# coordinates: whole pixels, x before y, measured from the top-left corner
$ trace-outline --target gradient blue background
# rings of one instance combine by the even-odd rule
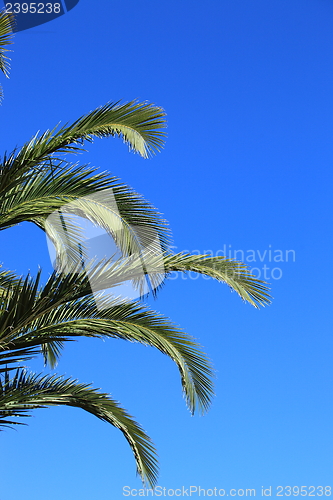
[[[71,12],[45,25],[15,35],[10,80],[1,79],[5,94],[1,112],[1,151],[21,145],[38,131],[72,120],[111,100],[148,100],[164,107],[168,115],[168,139],[164,151],[149,161],[129,153],[119,139],[97,140],[80,159],[120,176],[161,210],[172,226],[175,250],[217,251],[229,246],[233,250],[294,249],[296,262],[254,262],[252,267],[281,267],[282,277],[278,280],[270,279],[274,301],[270,307],[257,311],[223,285],[203,278],[170,280],[152,305],[198,339],[214,362],[216,373],[216,397],[208,415],[191,417],[183,402],[177,369],[169,359],[150,348],[115,340],[106,342],[84,339],[68,345],[56,371],[109,391],[142,424],[158,448],[161,470],[159,485],[169,488],[196,485],[205,488],[256,488],[258,497],[263,487],[283,485],[333,486],[332,315],[332,176],[333,147],[333,2],[329,0],[278,0],[138,1],[82,0]],[[0,433],[1,455],[0,500],[106,500],[123,498],[122,487],[141,488],[130,449],[120,432],[77,409],[55,408],[36,411],[28,426]],[[0,233],[1,259],[5,266],[20,273],[35,273],[40,264],[46,278],[51,269],[44,234],[32,225],[26,224]],[[31,364],[34,370],[43,371],[42,359]]]

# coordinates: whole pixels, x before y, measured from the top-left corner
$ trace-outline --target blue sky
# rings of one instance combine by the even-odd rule
[[[119,2],[82,0],[68,13],[42,26],[16,33],[10,79],[1,81],[6,96],[0,110],[2,119],[1,152],[21,145],[37,132],[73,120],[107,101],[144,99],[164,107],[168,116],[168,137],[164,151],[148,161],[130,153],[119,139],[98,139],[80,159],[117,175],[157,206],[170,222],[176,251],[211,252],[239,250],[256,258],[247,264],[268,276],[274,300],[271,306],[257,311],[214,280],[172,278],[151,305],[199,340],[214,363],[216,374],[216,396],[208,415],[191,417],[183,399],[176,366],[162,354],[150,348],[114,340],[106,342],[84,339],[67,347],[56,371],[109,391],[143,426],[158,448],[161,469],[159,485],[168,489],[197,486],[208,489],[257,489],[272,487],[274,497],[278,486],[333,486],[332,322],[331,301],[333,114],[333,2],[329,0],[282,0],[136,1]],[[36,411],[28,426],[0,433],[0,445],[4,459],[1,476],[0,500],[39,499],[104,500],[124,498],[122,487],[141,488],[131,451],[121,433],[78,409],[54,408]],[[7,269],[34,274],[41,265],[45,276],[52,270],[44,234],[32,225],[25,224],[0,233],[1,260]],[[43,371],[42,359],[32,364],[34,370]],[[273,261],[278,254],[284,261]]]

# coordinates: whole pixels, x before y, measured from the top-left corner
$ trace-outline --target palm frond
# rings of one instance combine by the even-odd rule
[[[9,14],[2,10],[0,13],[0,70],[4,73],[7,78],[8,76],[10,67],[9,62],[9,58],[5,54],[9,51],[6,47],[12,43],[11,39],[13,34],[13,15]]]
[[[163,148],[165,133],[162,129],[166,126],[164,110],[157,106],[144,102],[133,101],[123,104],[119,102],[109,103],[92,111],[78,119],[72,124],[46,131],[39,136],[38,133],[19,150],[2,161],[2,168],[6,174],[9,169],[16,177],[37,168],[47,168],[47,163],[56,153],[57,157],[67,153],[76,153],[82,150],[82,146],[85,141],[91,142],[94,137],[120,137],[128,145],[130,150],[146,158]]]
[[[149,274],[149,278],[156,292],[164,283],[165,278],[172,272],[180,272],[184,273],[191,272],[204,275],[226,284],[245,301],[257,308],[271,303],[270,289],[268,283],[255,277],[246,264],[223,256],[193,255],[186,253],[171,254],[167,252],[157,255],[151,252],[142,252],[142,258],[145,263],[144,269],[140,262],[132,257],[120,259],[116,262],[102,262],[93,269],[86,266],[87,273],[90,277],[90,283],[94,282],[94,290],[109,288],[116,286],[123,281],[130,280],[134,282],[144,273]],[[82,283],[82,292],[87,289],[87,283]]]
[[[117,428],[121,431],[131,447],[136,461],[137,471],[141,478],[151,486],[156,485],[157,473],[157,463],[155,450],[150,439],[141,428],[126,411],[121,408],[119,404],[108,395],[100,392],[89,385],[79,384],[76,380],[63,378],[56,375],[50,376],[44,376],[33,374],[28,374],[23,370],[18,370],[12,379],[7,372],[0,380],[0,426],[10,426],[19,423],[11,419],[30,416],[31,411],[37,408],[62,405],[80,408]]]
[[[128,103],[121,104],[120,101],[113,103],[109,103],[97,109],[82,117],[68,127],[64,127],[57,133],[56,142],[60,142],[64,147],[69,143],[75,143],[87,140],[91,141],[93,137],[117,136],[123,138],[124,142],[128,144],[130,149],[135,152],[146,158],[162,148],[164,143],[165,134],[161,129],[165,128],[165,113],[163,109],[152,104],[145,102],[140,103],[135,100]]]
[[[166,318],[137,303],[119,303],[116,297],[99,298],[99,306],[104,299],[106,306],[97,308],[95,298],[91,292],[81,299],[68,300],[66,293],[72,288],[73,280],[64,284],[57,275],[51,276],[48,283],[39,291],[39,276],[35,279],[29,278],[13,287],[7,297],[3,296],[3,308],[0,314],[0,344],[9,345],[12,351],[40,347],[45,357],[45,361],[54,364],[65,341],[82,336],[119,338],[152,346],[168,356],[176,363],[180,372],[182,384],[187,403],[192,413],[197,409],[202,412],[208,409],[213,392],[211,379],[212,371],[210,362],[195,340],[175,326]]]
[[[11,179],[10,171],[0,177],[0,197],[1,202],[0,231],[24,221],[33,222],[48,233],[54,244],[60,261],[69,262],[71,267],[80,260],[79,249],[85,246],[78,222],[70,221],[73,215],[86,219],[104,229],[112,238],[124,255],[142,252],[148,245],[152,248],[156,239],[161,250],[166,250],[170,244],[170,231],[167,223],[153,206],[131,188],[120,182],[119,178],[110,176],[105,173],[97,173],[95,169],[60,162],[55,171],[51,169],[39,171],[22,177],[19,183]]]
[[[10,58],[6,54],[8,51],[7,46],[13,42],[11,40],[13,32],[13,17],[11,14],[7,14],[3,9],[0,13],[0,71],[7,77],[9,76],[10,64]],[[0,86],[0,103],[3,98],[3,92],[1,84]]]
[[[256,308],[267,305],[271,302],[268,283],[259,279],[252,275],[248,267],[244,263],[229,259],[223,256],[212,257],[207,255],[194,255],[180,253],[172,255],[166,255],[164,259],[164,268],[166,272],[170,272],[174,271],[181,272],[193,272],[209,276],[217,280],[225,283],[240,296],[243,300],[248,302]]]
[[[142,272],[149,272],[151,280],[154,285],[156,276],[156,285],[162,281],[160,256],[143,254],[146,261],[146,271],[141,265],[139,260],[131,257],[112,261],[101,262],[92,267],[86,266],[85,270],[79,267],[67,276],[54,274],[46,286],[50,294],[55,294],[59,304],[81,298],[88,294],[92,293],[91,283],[94,283],[94,292],[115,287],[125,281],[130,280],[134,281],[142,276]],[[243,299],[255,307],[264,306],[270,304],[271,300],[268,283],[253,276],[245,264],[222,256],[212,257],[206,255],[174,254],[163,253],[163,275],[173,272],[194,272],[208,276],[225,283]]]
[[[69,299],[79,298],[91,292],[92,282],[95,291],[112,288],[127,280],[134,282],[142,277],[143,273],[148,275],[153,286],[156,290],[163,284],[165,276],[173,272],[193,272],[211,277],[218,281],[226,284],[244,300],[257,308],[270,304],[271,300],[269,284],[253,276],[246,264],[221,256],[212,257],[208,255],[194,255],[181,253],[173,254],[166,252],[160,255],[142,252],[142,258],[145,263],[143,267],[140,260],[132,257],[116,260],[103,261],[93,266],[86,265],[84,273],[81,269],[73,270],[72,278],[68,276],[63,283],[59,283],[59,292],[64,293],[63,299],[66,300],[66,289],[72,287],[72,293]]]

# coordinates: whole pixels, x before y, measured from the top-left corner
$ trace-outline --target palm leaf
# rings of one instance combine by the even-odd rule
[[[86,270],[91,282],[93,281],[95,290],[115,287],[123,281],[130,280],[134,282],[141,277],[143,272],[149,273],[149,277],[155,291],[159,289],[165,278],[172,272],[193,272],[211,277],[226,284],[245,301],[257,308],[271,303],[271,297],[269,293],[269,284],[251,274],[250,270],[246,264],[221,256],[212,257],[208,255],[193,255],[186,253],[171,254],[167,252],[157,255],[152,252],[142,252],[142,258],[145,263],[144,270],[139,260],[129,257],[116,261],[102,262],[93,269],[86,265]],[[88,290],[88,283],[81,282],[82,293]]]
[[[18,370],[12,379],[7,372],[0,382],[0,426],[8,426],[19,423],[11,419],[14,418],[30,416],[32,409],[63,405],[80,408],[92,414],[98,418],[118,428],[123,434],[133,451],[137,467],[137,471],[141,478],[151,486],[155,485],[157,477],[157,463],[155,451],[150,439],[141,428],[126,411],[121,408],[118,403],[108,395],[100,392],[89,385],[79,384],[76,380],[63,378],[56,375],[50,376],[44,376],[32,374],[28,374],[23,370]]]
[[[9,155],[4,157],[2,164],[3,174],[11,172],[11,176],[16,178],[33,169],[49,168],[47,164],[55,153],[57,156],[67,153],[76,153],[82,150],[82,146],[85,141],[92,141],[94,137],[120,137],[128,145],[130,150],[139,154],[143,157],[147,158],[161,149],[164,143],[165,134],[162,129],[166,126],[164,109],[145,102],[139,103],[135,101],[122,104],[118,102],[109,103],[92,111],[78,119],[72,124],[46,131],[41,135],[37,134],[19,150]]]
[[[61,163],[55,171],[51,169],[39,171],[21,178],[19,183],[11,180],[10,175],[3,175],[0,179],[1,212],[0,217],[0,231],[24,221],[33,222],[48,233],[56,248],[59,261],[70,263],[70,268],[80,260],[79,249],[85,247],[78,223],[73,223],[70,216],[77,215],[101,227],[110,235],[124,255],[139,254],[156,240],[159,246],[159,251],[166,250],[170,244],[170,233],[167,223],[155,208],[132,189],[119,181],[119,179],[86,167]]]
[[[193,272],[211,277],[226,284],[244,300],[257,308],[270,304],[269,284],[253,276],[246,264],[221,256],[211,257],[207,255],[171,254],[166,252],[159,255],[142,252],[142,258],[145,264],[141,265],[141,260],[134,257],[123,258],[116,261],[111,260],[98,263],[94,266],[87,264],[84,272],[78,266],[69,277],[58,277],[58,293],[63,295],[61,300],[73,300],[82,297],[91,291],[92,283],[95,291],[111,288],[129,280],[134,281],[141,278],[143,273],[149,273],[150,281],[157,290],[166,276],[172,272]]]
[[[260,280],[251,274],[249,269],[244,263],[229,259],[223,256],[212,257],[205,255],[193,255],[180,253],[173,255],[166,255],[164,261],[164,268],[166,272],[170,272],[174,271],[181,272],[193,272],[209,276],[219,281],[226,283],[232,290],[236,291],[243,300],[248,302],[255,307],[264,306],[271,303],[268,284],[264,281]]]
[[[13,287],[7,297],[3,297],[3,308],[0,314],[0,344],[10,346],[11,350],[21,349],[30,349],[40,346],[47,362],[53,365],[60,352],[64,341],[81,336],[119,338],[152,346],[168,356],[176,363],[180,372],[182,384],[187,403],[192,413],[198,408],[202,413],[208,409],[213,392],[211,383],[212,369],[209,361],[195,340],[175,326],[166,318],[137,303],[121,303],[115,298],[104,298],[105,308],[97,308],[95,300],[91,293],[80,299],[69,300],[65,298],[64,283],[55,275],[51,276],[45,287],[38,291],[40,273],[36,279],[28,279]],[[66,284],[71,288],[73,280]]]
[[[11,39],[13,31],[12,27],[13,25],[13,16],[10,14],[8,14],[4,11],[0,11],[0,71],[7,77],[9,76],[9,72],[10,68],[9,58],[6,54],[8,51],[7,46],[12,43]],[[2,87],[0,85],[0,103],[4,95],[3,94]]]
[[[12,43],[11,39],[13,32],[12,25],[13,27],[13,15],[8,14],[4,11],[0,11],[0,70],[8,77],[10,67],[9,62],[9,58],[5,55],[8,50],[6,47]]]

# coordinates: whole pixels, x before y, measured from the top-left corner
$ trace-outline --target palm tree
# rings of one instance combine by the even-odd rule
[[[133,451],[138,472],[144,482],[152,487],[156,484],[158,467],[155,450],[150,439],[139,425],[111,396],[78,381],[57,376],[44,376],[30,373],[22,366],[26,361],[41,354],[46,364],[54,368],[66,343],[81,336],[103,338],[119,338],[155,347],[168,356],[177,364],[187,405],[192,413],[198,410],[203,413],[208,409],[213,393],[211,364],[195,340],[177,327],[168,319],[144,306],[140,301],[121,302],[113,295],[105,296],[103,290],[112,288],[129,279],[138,287],[142,281],[142,272],[150,281],[156,292],[165,276],[172,272],[194,272],[210,276],[226,284],[244,300],[256,307],[270,303],[267,285],[251,275],[245,265],[225,258],[171,252],[169,230],[166,222],[152,205],[117,178],[69,161],[67,156],[82,151],[83,145],[97,137],[119,136],[135,152],[146,158],[152,155],[164,145],[165,112],[153,104],[133,102],[127,103],[109,103],[83,116],[73,123],[35,136],[21,148],[3,157],[0,164],[0,231],[28,220],[48,232],[56,248],[60,264],[65,258],[71,262],[71,272],[65,273],[59,268],[50,276],[45,285],[41,285],[41,275],[21,277],[4,270],[0,272],[0,426],[10,426],[22,423],[17,420],[30,414],[31,410],[54,405],[66,405],[81,408],[120,429]],[[121,259],[91,263],[83,270],[80,261],[82,253],[79,231],[69,220],[65,221],[67,241],[60,237],[60,228],[48,224],[49,217],[55,211],[59,213],[60,225],[64,225],[63,206],[77,206],[72,212],[104,228],[114,239],[122,254]],[[137,252],[146,258],[147,241],[157,236],[159,243],[159,252],[151,251],[149,257],[149,269],[138,264]],[[101,199],[96,204],[94,196],[111,189],[117,205],[116,213]],[[8,27],[6,16],[0,15],[0,52],[9,39],[3,34]],[[92,291],[90,276],[95,276],[96,288]],[[96,294],[100,290],[99,303],[105,307],[97,307]],[[5,70],[4,62],[0,53],[0,69]],[[160,259],[163,263],[163,275],[161,280]],[[117,231],[119,222],[124,230]]]

